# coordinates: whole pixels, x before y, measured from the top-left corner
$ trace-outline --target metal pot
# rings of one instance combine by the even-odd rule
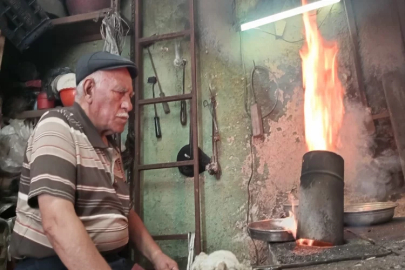
[[[97,11],[102,9],[111,7],[111,0],[66,0],[66,4],[70,15],[73,15],[85,13]]]
[[[299,213],[297,233],[297,238],[310,239],[335,245],[339,245],[344,243],[343,233],[344,225],[343,215],[344,213],[344,183],[343,179],[344,173],[344,161],[342,157],[332,152],[326,151],[312,151],[305,154],[303,158],[302,170],[300,182],[299,209]]]
[[[293,237],[292,233],[282,228],[283,219],[271,219],[267,220],[264,220],[250,223],[248,226],[249,235],[254,239],[266,242],[285,242],[294,241],[294,237]]]
[[[372,225],[381,224],[389,221],[393,219],[395,209],[399,204],[392,202],[373,202],[371,203],[363,203],[353,204],[345,206],[344,217],[344,221],[346,225],[353,226],[368,226]]]

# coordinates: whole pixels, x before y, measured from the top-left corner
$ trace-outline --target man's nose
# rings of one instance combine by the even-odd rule
[[[130,101],[123,101],[121,105],[121,108],[126,110],[127,112],[132,110],[132,105]]]

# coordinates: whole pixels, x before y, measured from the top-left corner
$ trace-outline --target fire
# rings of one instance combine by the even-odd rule
[[[283,228],[289,232],[296,238],[297,230],[297,221],[295,212],[294,197],[292,194],[289,194],[288,198],[292,205],[292,211],[289,211],[289,216],[283,220],[282,224],[281,225]]]
[[[297,240],[296,241],[297,245],[304,246],[308,246],[325,247],[329,247],[334,246],[330,243],[319,241],[318,241],[311,239],[299,239]]]
[[[315,15],[311,16],[307,13],[303,13],[303,17],[305,29],[305,37],[306,43],[300,51],[300,55],[302,59],[303,81],[305,92],[304,112],[305,116],[305,134],[307,147],[309,151],[316,150],[325,150],[334,151],[338,142],[338,136],[342,123],[344,111],[343,98],[344,94],[344,90],[338,78],[337,71],[337,64],[336,59],[338,51],[337,43],[325,41],[319,33]],[[302,0],[303,5],[307,4],[307,0]]]
[[[336,57],[338,52],[338,47],[336,42],[325,41],[319,32],[315,15],[312,16],[308,13],[304,13],[303,18],[305,30],[305,37],[306,43],[300,51],[300,55],[302,59],[303,79],[305,90],[304,112],[305,116],[305,134],[307,147],[309,151],[316,150],[322,150],[335,151],[342,122],[344,113],[343,97],[345,92],[338,78]],[[290,193],[289,200],[293,206],[293,210],[283,223],[283,227],[290,232],[296,237],[297,229],[297,221],[294,206],[294,199]],[[331,246],[331,244],[309,239],[296,239],[297,245],[316,246]],[[302,0],[303,5],[307,4],[307,0]]]

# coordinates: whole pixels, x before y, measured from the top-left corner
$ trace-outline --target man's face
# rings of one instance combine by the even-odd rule
[[[123,68],[109,71],[102,71],[95,82],[92,102],[89,106],[89,110],[93,122],[98,130],[104,135],[110,135],[114,133],[122,133],[128,120],[128,112],[132,110],[132,106],[131,99],[133,95],[132,80],[127,68]]]

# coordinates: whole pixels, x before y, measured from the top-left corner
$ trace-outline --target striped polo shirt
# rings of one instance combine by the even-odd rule
[[[130,206],[130,201],[128,185],[125,181],[121,157],[118,149],[114,146],[111,139],[108,147],[104,142],[92,123],[80,106],[76,103],[71,107],[52,110],[43,115],[29,139],[20,180],[17,208],[17,215],[11,242],[10,250],[13,257],[18,258],[28,257],[41,258],[56,255],[42,227],[40,212],[38,206],[38,195],[47,194],[67,200],[73,203],[77,215],[82,222],[90,237],[99,251],[105,253],[116,251],[127,244],[129,238],[128,233],[128,217]]]

